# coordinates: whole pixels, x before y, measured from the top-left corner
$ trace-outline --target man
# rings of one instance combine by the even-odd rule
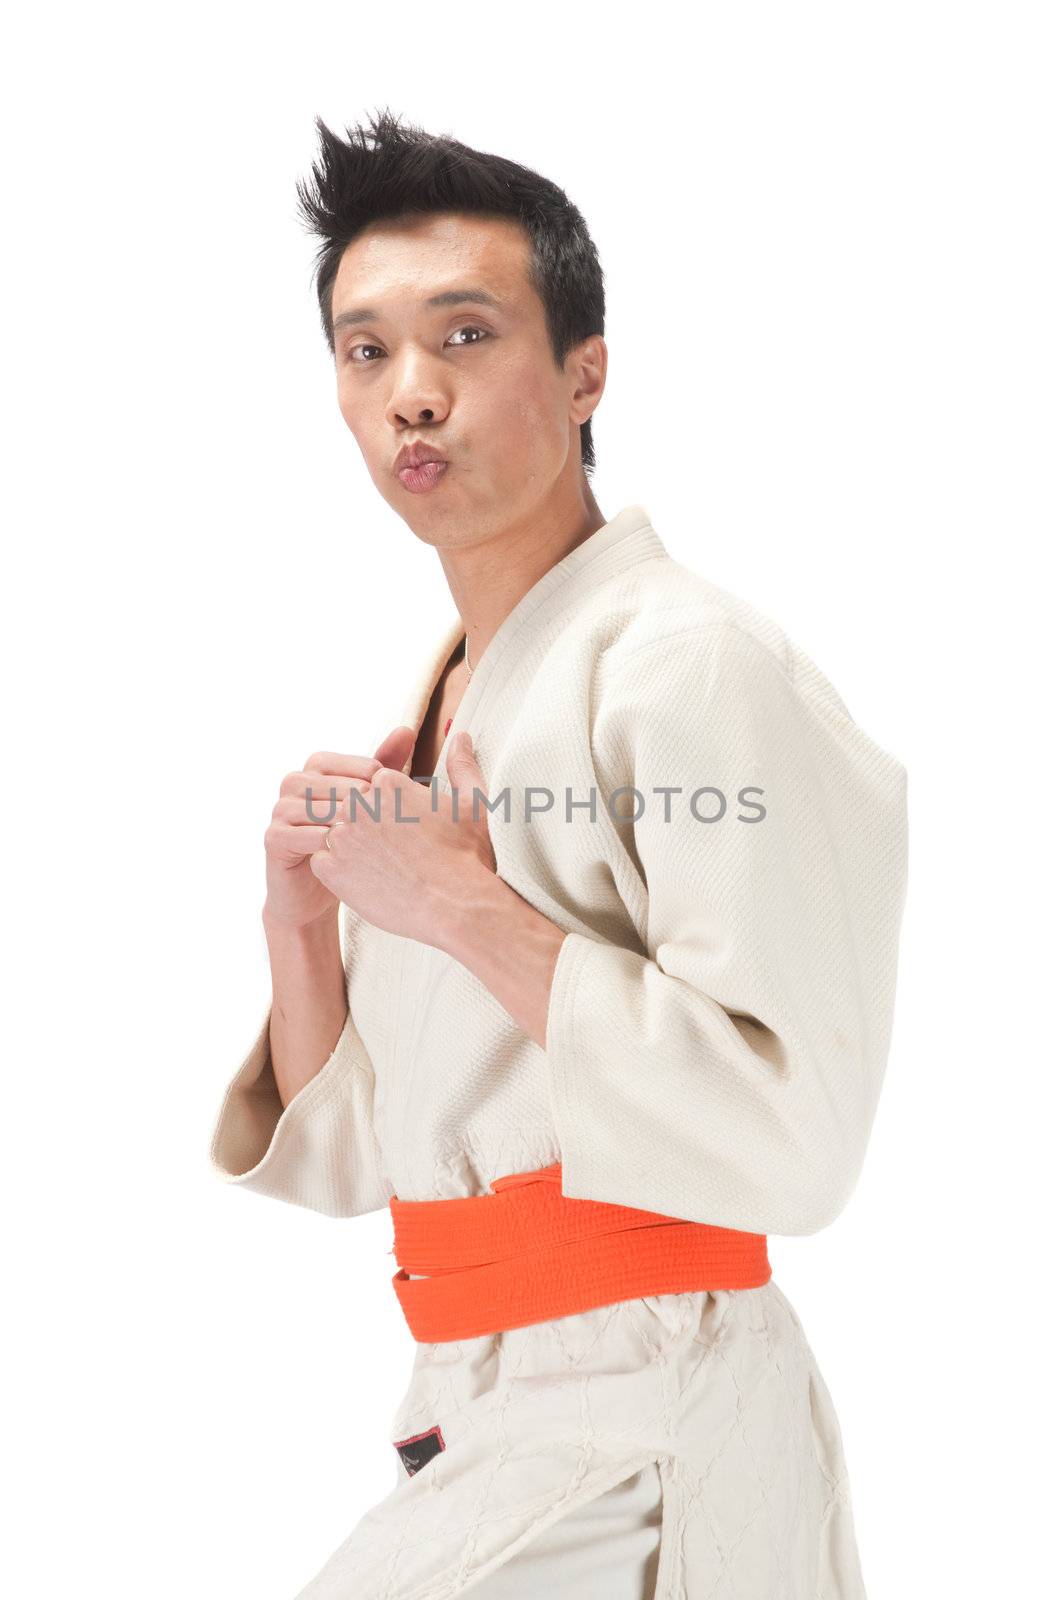
[[[411,1384],[394,1418],[397,1486],[341,1543],[300,1596],[440,1600],[474,1587],[481,1600],[549,1593],[601,1600],[721,1593],[744,1600],[864,1596],[837,1416],[795,1313],[770,1277],[765,1236],[815,1232],[843,1209],[860,1172],[887,1060],[906,873],[906,769],[857,727],[833,687],[774,621],[671,558],[641,505],[605,518],[590,489],[591,423],[606,377],[602,275],[581,214],[554,184],[512,163],[382,117],[340,140],[320,123],[321,159],[299,199],[322,241],[317,286],[343,413],[382,497],[440,558],[457,611],[412,680],[399,720],[372,756],[320,751],[284,780],[265,839],[272,1004],[219,1109],[211,1159],[225,1180],[336,1217],[392,1206],[400,1271],[392,1279],[417,1343]]]

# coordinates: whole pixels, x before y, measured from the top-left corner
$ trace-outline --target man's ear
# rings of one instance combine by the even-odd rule
[[[572,418],[579,424],[589,420],[601,400],[604,391],[608,361],[607,347],[603,336],[593,334],[568,354],[565,365],[570,365],[574,386],[572,394]]]

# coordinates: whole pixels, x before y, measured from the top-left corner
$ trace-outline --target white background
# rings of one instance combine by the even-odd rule
[[[451,615],[438,561],[379,500],[338,410],[293,188],[316,154],[315,113],[339,132],[377,107],[544,171],[583,209],[606,271],[609,386],[594,420],[602,511],[643,503],[670,553],[774,616],[829,676],[858,721],[909,768],[910,875],[891,1063],[861,1183],[842,1217],[818,1236],[771,1241],[775,1276],[800,1315],[840,1415],[869,1600],[1040,1594],[1058,1578],[1058,1302],[1055,1164],[1059,1139],[1057,707],[1060,394],[1060,58],[1053,6],[896,3],[650,7],[626,22],[614,6],[25,7],[8,29],[3,79],[6,578],[4,608],[8,981],[5,1100],[7,1593],[289,1600],[396,1475],[386,1426],[406,1383],[413,1347],[393,1294],[388,1212],[341,1223],[220,1184],[206,1164],[213,1116],[268,1001],[261,842],[281,776],[315,748],[372,749],[407,690],[412,655]]]

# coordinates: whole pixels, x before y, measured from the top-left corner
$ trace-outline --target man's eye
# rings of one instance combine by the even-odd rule
[[[458,334],[473,333],[479,336],[475,341],[462,341],[462,343],[475,342],[481,342],[484,338],[489,337],[487,331],[475,325],[466,325],[455,331],[454,337]]]
[[[358,352],[381,352],[383,347],[373,344],[360,342],[348,348],[346,358],[349,363],[362,365],[373,364],[380,356],[363,357]],[[475,334],[476,338],[472,340],[461,339],[459,347],[472,343],[482,342],[486,338],[490,337],[488,331],[476,325],[466,325],[456,330],[451,340],[465,334]]]

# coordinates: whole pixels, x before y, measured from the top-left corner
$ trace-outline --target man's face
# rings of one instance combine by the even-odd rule
[[[417,534],[433,544],[464,543],[468,535],[534,515],[562,478],[580,472],[579,424],[589,407],[573,416],[580,367],[574,352],[559,371],[552,354],[543,304],[527,277],[531,245],[522,227],[508,220],[449,214],[387,220],[366,230],[344,251],[333,290],[332,306],[339,405],[379,492]],[[430,469],[428,488],[397,476],[394,463],[404,445],[429,444],[447,460],[444,470]],[[449,303],[430,304],[440,295],[453,296]]]

